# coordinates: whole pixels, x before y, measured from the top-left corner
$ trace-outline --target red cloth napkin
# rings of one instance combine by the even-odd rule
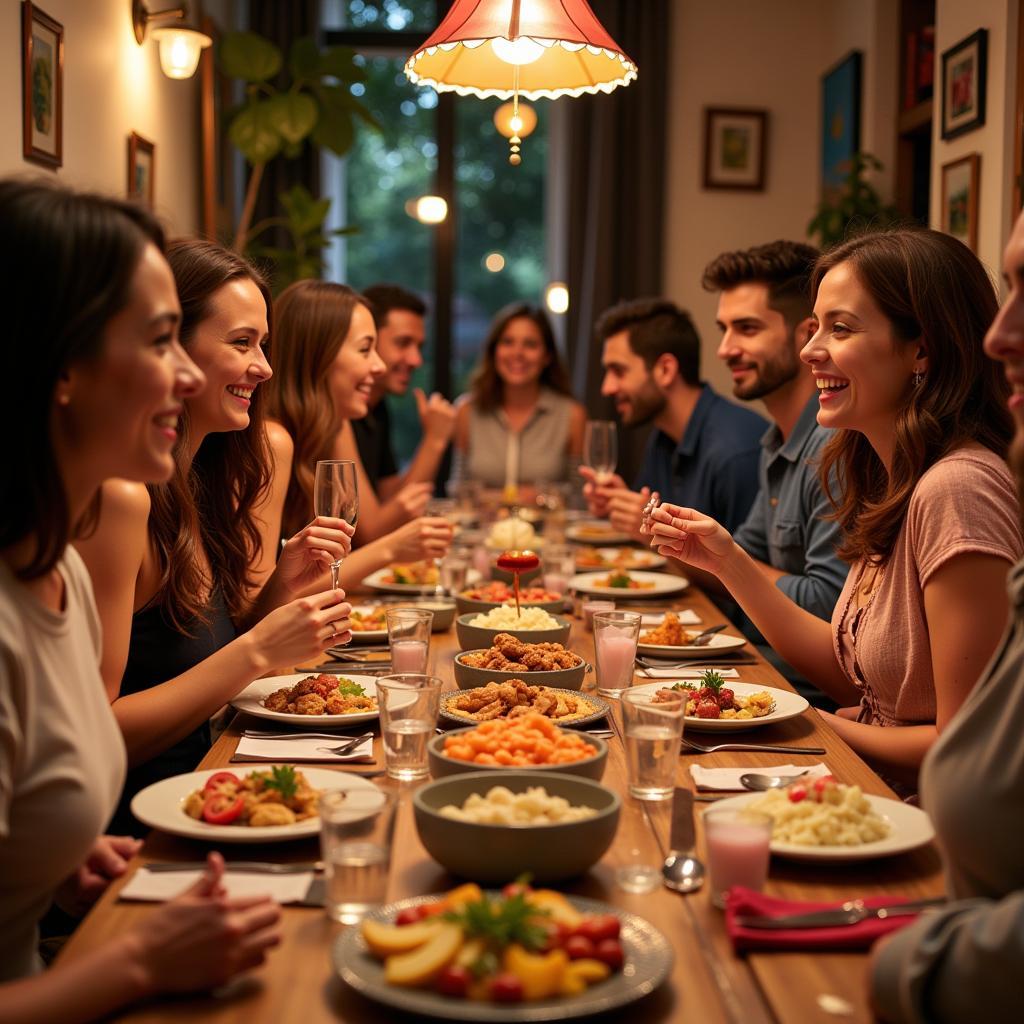
[[[814,928],[802,928],[770,930],[741,927],[736,922],[737,916],[759,914],[780,916],[841,908],[843,902],[795,901],[773,897],[741,887],[734,887],[729,891],[725,913],[727,931],[736,951],[807,950],[840,949],[849,950],[868,949],[876,940],[913,922],[917,914],[883,919],[867,919],[856,924]],[[906,902],[904,898],[889,896],[865,897],[864,902],[867,907]]]

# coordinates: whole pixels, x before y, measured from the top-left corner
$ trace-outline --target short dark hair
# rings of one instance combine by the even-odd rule
[[[5,312],[5,364],[24,404],[6,401],[0,414],[0,435],[10,440],[0,487],[0,550],[31,536],[35,539],[34,552],[16,574],[26,580],[42,577],[56,566],[79,523],[72,523],[65,487],[54,452],[51,424],[53,396],[59,377],[71,365],[94,360],[101,354],[107,325],[129,302],[131,284],[147,243],[164,250],[164,235],[157,221],[140,206],[94,194],[78,193],[58,184],[23,179],[0,180],[0,276],[8,296]],[[95,516],[95,503],[86,517]]]
[[[810,316],[813,308],[810,285],[812,271],[820,253],[816,248],[807,244],[785,240],[779,240],[751,248],[722,253],[708,264],[703,273],[702,284],[706,291],[726,291],[747,283],[762,283],[768,287],[768,307],[782,314],[790,328]]]
[[[398,285],[386,283],[378,283],[363,289],[362,296],[367,300],[378,331],[383,326],[392,310],[401,310],[410,312],[422,317],[426,315],[427,305],[417,294]]]
[[[661,355],[668,354],[676,357],[681,377],[687,385],[696,386],[700,383],[700,339],[690,315],[669,300],[654,298],[645,298],[621,302],[605,311],[596,322],[596,333],[600,342],[625,330],[628,334],[630,349],[643,359],[649,370]]]

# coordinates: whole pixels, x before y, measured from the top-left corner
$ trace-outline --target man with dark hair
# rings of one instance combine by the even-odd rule
[[[640,540],[641,511],[653,489],[666,500],[702,509],[722,523],[738,526],[746,516],[756,495],[759,440],[766,426],[763,418],[720,397],[699,379],[700,341],[689,315],[665,299],[640,299],[613,306],[600,317],[595,331],[603,343],[603,394],[613,399],[624,425],[653,423],[654,427],[633,491],[616,475],[599,481],[591,469],[582,466],[580,472],[588,481],[584,491],[593,514],[609,517],[613,525]]]
[[[454,430],[455,409],[439,392],[427,397],[420,387],[413,390],[422,429],[422,439],[405,473],[399,473],[391,442],[391,425],[385,396],[390,395],[403,396],[408,390],[412,375],[423,363],[422,350],[425,340],[426,303],[413,292],[393,284],[374,284],[361,292],[371,305],[377,330],[377,350],[387,370],[375,383],[369,400],[370,410],[366,417],[352,422],[360,457],[381,501],[387,501],[408,484],[432,485]]]
[[[799,353],[815,330],[809,284],[818,250],[802,243],[778,241],[746,250],[722,253],[705,268],[702,283],[706,290],[720,292],[716,321],[723,336],[717,354],[732,371],[734,396],[744,400],[762,399],[774,423],[763,436],[758,474],[760,489],[747,519],[733,534],[733,539],[755,559],[766,576],[796,604],[828,621],[847,577],[848,566],[836,556],[839,525],[827,517],[832,510],[818,479],[818,455],[832,432],[817,425],[818,401],[814,377],[799,360]],[[826,699],[790,667],[772,656],[779,670],[808,698],[824,707]],[[764,641],[753,625],[740,614],[741,627],[756,643]]]

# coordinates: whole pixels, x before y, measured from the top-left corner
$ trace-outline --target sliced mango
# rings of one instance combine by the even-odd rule
[[[371,952],[378,957],[383,958],[415,949],[424,944],[435,935],[442,923],[438,920],[427,920],[409,925],[398,926],[364,918],[361,929],[363,938]]]
[[[588,984],[593,984],[605,980],[611,973],[611,967],[602,961],[591,958],[581,958],[570,963],[569,968],[572,972],[580,977]]]
[[[522,982],[524,999],[529,1000],[544,999],[559,993],[564,973],[569,962],[566,952],[560,948],[544,954],[534,954],[517,944],[510,944],[504,952],[503,963],[505,970],[515,975]]]
[[[463,942],[463,931],[457,924],[446,922],[437,922],[435,932],[429,940],[411,951],[390,956],[385,961],[384,977],[387,983],[405,987],[417,987],[430,983],[457,954]]]
[[[528,901],[533,905],[548,912],[550,919],[574,929],[582,920],[584,915],[577,911],[563,894],[553,890],[539,889],[529,894]]]
[[[480,886],[475,883],[465,883],[448,892],[441,902],[447,910],[454,910],[468,903],[479,901],[484,896]]]

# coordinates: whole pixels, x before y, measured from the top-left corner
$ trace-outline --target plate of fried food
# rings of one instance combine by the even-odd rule
[[[578,574],[570,578],[568,585],[570,589],[583,593],[620,598],[659,596],[681,592],[689,586],[688,581],[683,577],[661,572],[614,570],[610,572],[595,572]]]
[[[572,524],[566,530],[566,536],[568,540],[598,545],[621,544],[626,543],[631,539],[629,534],[612,526],[608,521],[600,520],[591,520]]]
[[[661,699],[673,699],[680,691],[687,696],[685,729],[697,731],[737,731],[780,722],[800,715],[809,708],[808,700],[793,692],[734,680],[726,680],[714,670],[707,670],[696,680],[667,681],[633,686],[634,691],[651,694],[656,704]]]
[[[720,633],[713,634],[705,643],[696,646],[690,642],[704,632],[703,628],[688,629],[684,627],[675,613],[667,612],[659,625],[654,628],[641,631],[637,649],[639,653],[657,657],[675,658],[680,657],[705,657],[711,652],[720,653],[737,649],[748,643],[744,637]]]
[[[370,721],[378,717],[375,677],[364,675],[334,675],[320,674],[291,674],[256,680],[230,701],[232,706],[256,717],[294,726],[344,728],[350,725]]]
[[[485,685],[491,681],[505,682],[527,674],[532,685],[547,685],[579,691],[589,667],[583,658],[558,643],[531,643],[525,642],[508,633],[498,633],[491,648],[461,652],[454,660],[455,681],[461,690]]]
[[[352,636],[351,643],[356,644],[387,642],[386,606],[367,604],[365,605],[353,605],[349,618],[349,628]]]
[[[269,765],[246,773],[212,769],[184,774],[161,780],[137,793],[131,804],[132,813],[145,824],[171,834],[211,841],[234,843],[257,843],[313,837],[321,831],[316,802],[325,790],[340,790],[351,796],[354,805],[371,809],[384,800],[381,792],[369,780],[325,769],[306,768],[301,770],[289,765]]]
[[[484,686],[441,694],[440,717],[462,725],[495,719],[509,719],[536,712],[563,726],[581,726],[604,718],[610,710],[608,702],[593,694],[582,695],[579,691],[530,684],[526,680],[515,678],[502,682],[492,681]]]
[[[627,547],[587,547],[579,547],[574,554],[577,571],[618,569],[627,570],[650,570],[662,568],[668,562],[665,557],[649,550]]]

